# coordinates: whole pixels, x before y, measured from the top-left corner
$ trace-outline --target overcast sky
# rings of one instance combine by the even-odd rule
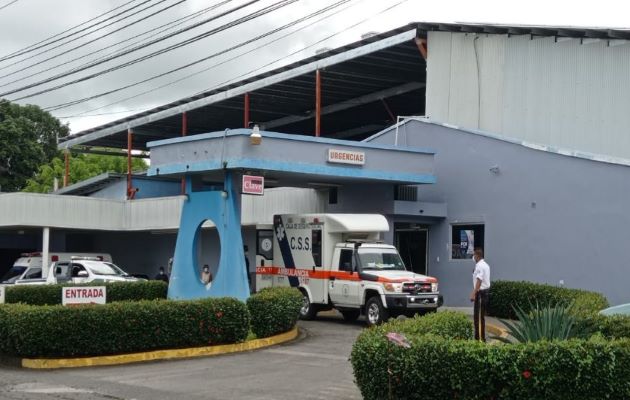
[[[351,0],[337,8],[246,46],[169,75],[133,87],[54,111],[54,115],[69,125],[73,133],[221,85],[233,79],[239,80],[260,68],[271,69],[314,54],[317,49],[337,46],[358,40],[363,33],[386,31],[413,21],[442,22],[476,22],[516,24],[565,25],[600,27],[629,27],[628,8],[623,1],[601,0],[597,2],[536,0],[524,2],[489,0],[441,0],[437,1],[403,0]],[[66,72],[83,64],[119,51],[122,47],[134,44],[142,48],[133,53],[58,80],[16,93],[0,96],[11,100],[104,70],[187,39],[278,2],[280,0],[263,0],[190,31],[151,46],[141,46],[146,42],[244,4],[249,0],[18,0],[0,0],[0,94]],[[339,0],[299,0],[294,3],[268,14],[180,48],[110,73],[43,94],[17,101],[38,105],[44,108],[82,99],[130,85],[238,44],[333,4]],[[125,4],[125,6],[92,22],[97,22],[131,7],[139,7],[117,19],[146,8],[138,14],[96,31],[102,24],[82,32],[87,36],[72,41],[77,35],[13,58],[2,58]],[[226,4],[184,21],[178,26],[170,25],[143,36],[147,31],[220,3]],[[121,28],[139,19],[144,20],[125,28]],[[170,6],[167,10],[148,16]],[[71,33],[88,26],[84,25]]]

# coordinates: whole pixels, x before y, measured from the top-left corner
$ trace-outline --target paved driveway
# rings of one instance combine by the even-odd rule
[[[360,393],[353,381],[351,365],[348,360],[352,345],[360,332],[365,326],[364,322],[345,323],[339,317],[321,317],[315,321],[299,321],[304,333],[298,340],[291,343],[252,352],[198,359],[146,363],[123,366],[45,371],[37,371],[6,367],[0,367],[0,399],[136,399],[140,400],[183,399],[288,399],[361,399]]]

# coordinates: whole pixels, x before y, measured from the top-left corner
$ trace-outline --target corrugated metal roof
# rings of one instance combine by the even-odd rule
[[[65,148],[80,144],[121,148],[126,147],[126,132],[129,127],[134,129],[134,149],[146,149],[146,142],[181,136],[181,113],[187,110],[189,134],[205,133],[230,128],[240,128],[243,124],[243,93],[251,93],[250,120],[263,125],[267,123],[275,130],[289,133],[310,134],[314,129],[315,77],[313,70],[323,69],[322,77],[323,111],[322,136],[361,139],[394,123],[387,108],[395,115],[423,115],[425,106],[426,63],[413,39],[425,37],[432,31],[480,33],[491,35],[521,35],[563,37],[586,39],[623,40],[630,39],[630,30],[590,27],[510,25],[490,24],[421,22],[411,24],[324,52],[297,62],[231,84],[216,88],[72,135],[60,140],[60,147]],[[339,103],[347,106],[338,108]]]

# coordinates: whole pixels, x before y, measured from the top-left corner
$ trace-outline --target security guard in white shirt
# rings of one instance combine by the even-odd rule
[[[470,296],[470,301],[474,303],[474,317],[475,339],[485,342],[485,316],[489,299],[490,279],[490,266],[485,262],[482,248],[475,248],[473,258],[476,264],[473,273],[473,290]]]

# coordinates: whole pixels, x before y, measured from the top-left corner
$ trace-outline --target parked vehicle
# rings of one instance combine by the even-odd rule
[[[12,267],[0,280],[1,284],[12,284],[19,280],[42,279],[42,252],[36,252],[34,253],[24,253],[14,263]],[[45,265],[49,266],[52,262],[69,261],[74,257],[92,257],[99,261],[112,262],[111,254],[103,253],[67,253],[51,252]]]
[[[380,234],[389,230],[389,225],[384,216],[375,214],[307,214],[303,215],[274,215],[273,266],[257,266],[257,290],[275,286],[291,286],[299,288],[303,295],[302,319],[312,319],[318,311],[334,308],[339,310],[346,320],[354,320],[364,313],[370,326],[387,320],[390,316],[407,315],[435,311],[443,302],[438,290],[438,281],[434,278],[407,271],[395,247],[380,241]]]
[[[24,279],[15,281],[15,285],[53,284],[70,282],[71,283],[89,283],[125,281],[137,281],[141,280],[130,275],[114,264],[110,262],[101,261],[97,258],[93,257],[75,257],[70,261],[53,262],[49,268],[47,279]]]
[[[626,303],[628,304],[623,304],[610,307],[600,311],[599,314],[608,316],[615,315],[630,315],[630,303]]]

